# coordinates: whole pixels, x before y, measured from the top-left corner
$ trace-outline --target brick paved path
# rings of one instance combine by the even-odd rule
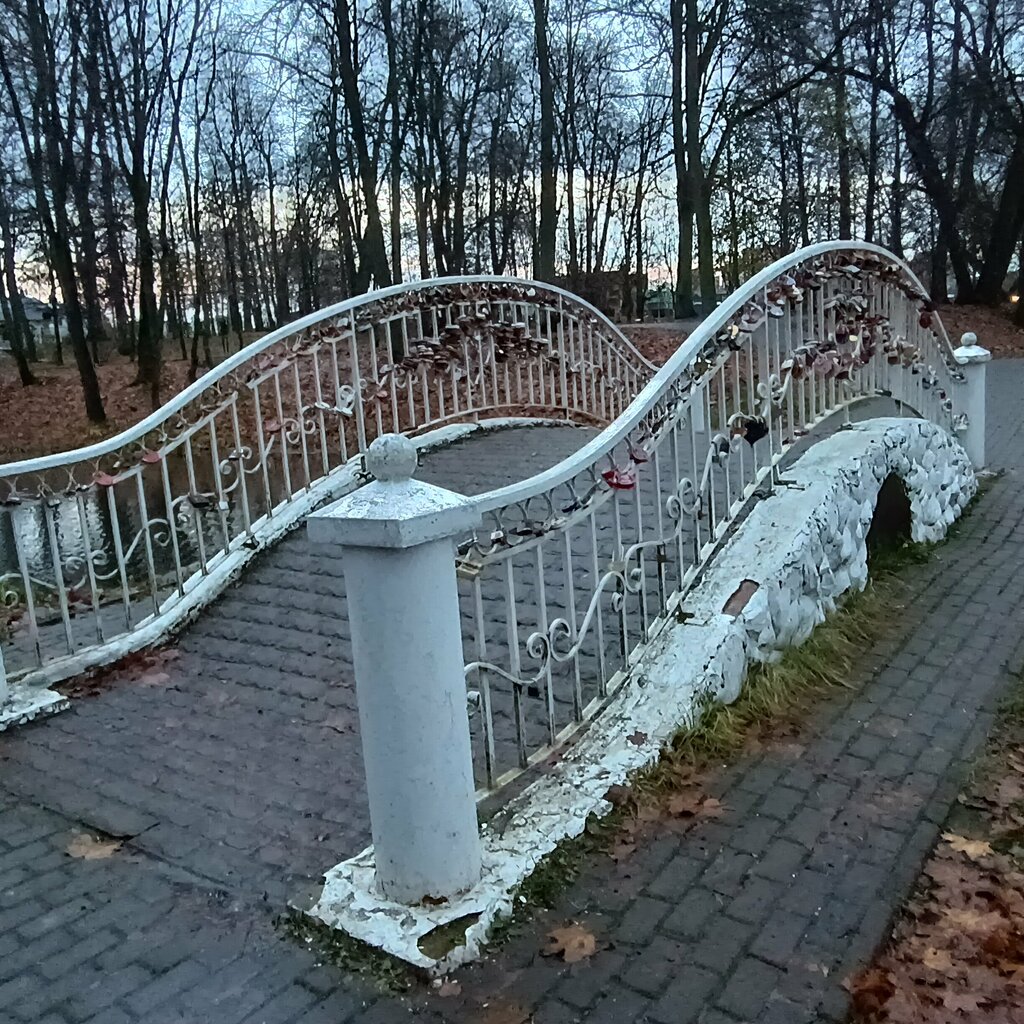
[[[323,1021],[484,1020],[481,1004],[533,1012],[535,1021],[797,1021],[844,1010],[840,982],[847,964],[865,956],[912,879],[956,788],[955,768],[988,726],[984,707],[1008,669],[1020,667],[1024,546],[1015,528],[1024,507],[1024,434],[1018,422],[1024,363],[998,363],[992,371],[991,461],[1009,468],[955,541],[907,575],[916,598],[898,637],[865,654],[866,688],[845,706],[823,709],[800,756],[770,753],[721,775],[717,783],[729,813],[698,833],[661,836],[621,866],[597,862],[564,898],[557,911],[531,925],[492,962],[462,972],[463,995],[452,1000],[417,994],[398,1000],[317,964],[314,955],[275,936],[270,918],[295,885],[350,852],[366,823],[360,795],[327,773],[352,741],[350,706],[331,701],[329,666],[290,676],[283,656],[278,689],[261,691],[256,662],[237,638],[204,634],[205,624],[185,638],[181,666],[207,646],[233,645],[221,669],[153,699],[153,691],[128,686],[77,704],[73,712],[0,738],[0,1021],[266,1022]],[[589,964],[568,968],[537,957],[546,928],[570,918],[583,919],[611,946]],[[81,824],[137,837],[106,861],[71,860],[63,851]],[[281,545],[266,559],[302,615],[309,578]],[[548,442],[535,448],[538,465],[562,455]],[[300,649],[304,666],[329,656]],[[338,596],[326,573],[322,597]]]

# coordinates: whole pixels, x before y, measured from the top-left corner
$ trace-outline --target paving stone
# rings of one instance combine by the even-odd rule
[[[677,907],[664,922],[663,929],[669,934],[693,938],[700,934],[703,930],[705,922],[710,916],[724,909],[724,899],[710,890],[694,888],[682,899]]]
[[[658,1024],[685,1024],[697,1020],[708,998],[720,982],[712,972],[685,965],[676,975],[660,999],[648,1008],[647,1017]]]
[[[787,820],[804,800],[807,795],[802,791],[783,786],[772,787],[758,806],[758,812],[763,816],[783,821]]]
[[[671,910],[670,905],[662,901],[643,896],[636,899],[627,911],[613,933],[616,943],[642,944],[651,938],[659,924]]]
[[[646,893],[657,898],[678,901],[689,889],[693,882],[708,866],[703,858],[688,857],[682,854],[675,854],[645,889]]]
[[[724,975],[730,970],[734,962],[750,941],[750,930],[749,923],[745,921],[738,921],[721,912],[709,919],[704,932],[698,941],[693,946],[690,955],[694,964],[707,968],[717,974]]]
[[[668,983],[688,960],[692,954],[693,948],[691,944],[661,935],[656,935],[629,960],[628,972],[625,981],[633,988],[645,995],[655,996],[664,991]]]
[[[784,890],[783,884],[774,880],[755,876],[748,879],[736,898],[728,906],[728,914],[750,924],[755,924],[763,920],[770,912]]]
[[[751,874],[758,875],[781,881],[792,878],[805,860],[809,853],[803,846],[785,839],[776,838],[768,847],[760,858],[751,866]]]
[[[737,965],[717,1000],[718,1006],[739,1019],[744,1020],[755,1020],[766,1007],[780,975],[779,971],[770,965],[754,957],[747,957]]]
[[[576,965],[569,969],[556,988],[558,998],[580,1008],[586,1008],[592,1006],[602,992],[607,981],[618,974],[625,961],[625,956],[616,951],[601,950],[584,964]]]
[[[586,1016],[587,1024],[630,1024],[644,1018],[648,1000],[642,996],[615,984],[608,993],[602,996],[595,1006]]]
[[[780,968],[786,967],[810,923],[811,919],[788,912],[784,900],[778,910],[769,917],[751,944],[750,951],[753,955]]]
[[[780,827],[779,821],[769,817],[752,816],[734,834],[731,841],[731,847],[756,855],[763,851]]]

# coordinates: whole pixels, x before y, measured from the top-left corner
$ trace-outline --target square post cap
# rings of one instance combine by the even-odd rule
[[[961,345],[954,350],[953,354],[958,364],[963,365],[985,362],[991,360],[991,352],[978,344],[977,335],[973,332],[965,332],[961,338]]]
[[[406,436],[391,433],[380,436],[370,444],[365,457],[366,467],[375,480],[307,517],[310,541],[346,546],[404,549],[463,534],[480,525],[482,517],[474,500],[451,491],[412,478],[418,463],[418,449]]]

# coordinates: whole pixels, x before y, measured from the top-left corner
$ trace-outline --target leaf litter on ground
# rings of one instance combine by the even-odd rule
[[[72,857],[85,860],[95,860],[106,859],[112,856],[121,849],[124,841],[115,839],[102,839],[87,833],[82,833],[74,836],[64,851]]]
[[[979,1024],[993,1021],[1024,1024],[1024,832],[1021,828],[1024,792],[1024,681],[1015,685],[1016,703],[1008,702],[968,787],[957,800],[947,828],[923,869],[920,884],[903,909],[887,947],[867,967],[845,981],[852,998],[854,1024]]]
[[[598,948],[596,937],[583,925],[573,922],[561,928],[554,929],[547,934],[548,944],[543,951],[545,956],[557,956],[566,963],[572,964],[587,960],[596,953]]]

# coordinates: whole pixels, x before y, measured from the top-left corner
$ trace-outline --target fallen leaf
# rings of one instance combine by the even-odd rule
[[[595,936],[581,925],[575,923],[548,933],[549,945],[542,951],[545,956],[560,956],[567,963],[577,963],[590,957],[597,951],[597,944]]]
[[[695,793],[677,793],[670,798],[666,806],[667,812],[674,817],[687,818],[694,817],[699,813],[701,806],[701,797]]]
[[[639,730],[627,736],[626,740],[633,745],[638,747],[646,743],[648,738],[647,734]]]
[[[986,1001],[984,997],[980,997],[971,993],[953,991],[948,989],[941,994],[944,1007],[951,1010],[967,1013],[977,1012],[980,1008],[981,1003]]]
[[[932,970],[939,971],[948,971],[952,969],[953,963],[950,953],[946,950],[929,947],[925,950],[922,960],[923,965]]]
[[[623,806],[631,800],[633,795],[632,791],[629,787],[622,785],[614,785],[609,788],[605,794],[605,799],[609,801],[612,805],[618,807]]]
[[[985,912],[972,909],[943,908],[943,915],[954,927],[969,931],[987,931],[1004,923],[1004,919],[999,913],[992,911]]]
[[[987,841],[970,839],[953,833],[943,833],[942,837],[950,846],[955,851],[963,853],[972,860],[977,861],[984,857],[993,855],[993,851],[991,846]]]
[[[123,840],[103,840],[88,834],[79,834],[74,837],[66,848],[66,853],[75,858],[87,860],[96,860],[109,858],[123,846]]]
[[[608,852],[610,857],[614,862],[619,863],[631,856],[635,852],[636,846],[634,842],[626,840],[620,840],[613,845]]]
[[[866,1016],[878,1013],[893,995],[896,990],[889,972],[878,968],[871,968],[844,980],[842,985],[850,994],[855,1011]]]
[[[530,1018],[530,1014],[518,1004],[501,1001],[495,1001],[481,1005],[482,1013],[479,1018],[480,1024],[527,1024]]]
[[[996,800],[1001,807],[1008,808],[1017,803],[1024,801],[1024,780],[1015,778],[1007,778],[1000,781],[996,789]]]
[[[965,872],[962,864],[946,860],[933,860],[925,868],[923,872],[941,886],[956,890],[965,885]]]

